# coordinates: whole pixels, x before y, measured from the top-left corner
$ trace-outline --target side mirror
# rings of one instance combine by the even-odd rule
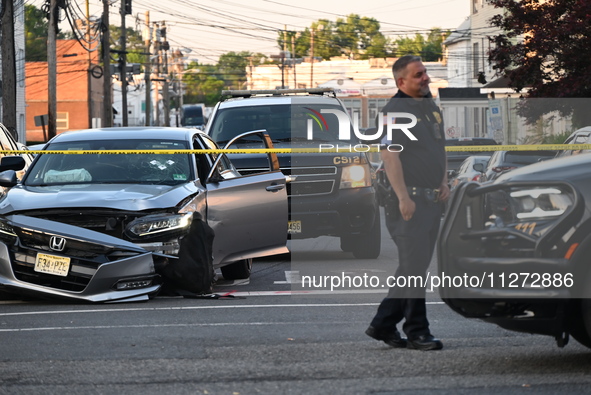
[[[10,188],[15,186],[18,182],[16,172],[13,170],[7,170],[3,172],[0,172],[0,186],[3,187]]]
[[[477,163],[473,165],[473,168],[474,170],[482,173],[485,169],[484,164],[480,163]]]
[[[23,157],[19,156],[5,156],[0,159],[0,172],[7,170],[14,170],[16,171],[21,170],[25,167],[26,163]]]

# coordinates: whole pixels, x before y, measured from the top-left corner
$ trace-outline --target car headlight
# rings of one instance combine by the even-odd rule
[[[358,165],[353,165],[351,166],[343,167],[342,172],[340,185],[340,189],[353,188],[366,187],[371,186],[371,175],[368,166]]]
[[[7,223],[3,221],[0,221],[0,242],[4,242],[5,244],[12,245],[15,243],[18,237],[13,228]]]
[[[510,197],[517,203],[515,207],[515,214],[517,219],[547,218],[561,216],[573,203],[570,197],[559,188],[552,187],[548,188],[532,188],[517,190],[510,192]]]
[[[136,219],[129,224],[126,229],[126,234],[132,239],[160,237],[174,237],[174,235],[181,234],[187,231],[191,223],[193,213],[168,214],[161,214],[149,215]]]
[[[487,196],[487,204],[490,215],[488,225],[493,225],[497,227],[515,223],[518,228],[526,223],[530,225],[533,233],[534,226],[538,230],[542,224],[549,224],[563,215],[574,205],[574,196],[565,187],[555,186],[548,186],[532,187],[528,186],[526,187],[516,187],[490,192]]]

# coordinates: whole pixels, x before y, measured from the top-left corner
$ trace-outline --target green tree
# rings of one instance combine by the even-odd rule
[[[220,56],[217,65],[217,71],[219,78],[225,81],[225,86],[229,89],[243,89],[247,79],[247,67],[252,63],[253,66],[257,66],[266,60],[265,55],[259,53],[255,54],[247,51],[237,52],[232,51]]]
[[[33,5],[27,4],[25,7],[25,61],[47,61],[47,47],[48,21],[45,13]]]
[[[145,63],[145,45],[142,37],[142,33],[126,26],[126,46],[127,54],[126,59],[127,63],[138,63],[142,64]],[[109,31],[111,42],[112,42],[111,49],[120,50],[121,48],[120,42],[121,32],[121,27],[119,26],[110,25]]]
[[[587,54],[591,37],[591,2],[572,0],[550,0],[542,2],[535,0],[491,0],[491,4],[503,11],[491,19],[491,25],[500,29],[501,33],[491,38],[494,46],[489,55],[489,60],[498,72],[509,79],[509,86],[520,92],[527,88],[522,95],[527,98],[591,98],[591,71]],[[572,116],[574,126],[579,127],[591,124],[591,114],[585,100],[548,100],[545,106],[539,106],[536,100],[526,100],[517,110],[530,123],[536,123],[541,115],[557,111],[563,116]]]
[[[192,61],[184,72],[182,79],[184,85],[183,94],[183,99],[184,103],[204,103],[207,105],[212,105],[216,103],[224,86],[224,81],[216,77],[217,71],[215,65],[210,65],[200,64]]]
[[[425,45],[425,39],[423,35],[416,33],[414,38],[404,37],[397,39],[395,43],[396,45],[396,56],[401,57],[405,55],[412,55],[421,56],[423,49]]]
[[[343,55],[356,59],[366,59],[374,57],[384,57],[390,54],[391,41],[380,32],[380,23],[373,18],[363,17],[356,14],[351,14],[345,18],[338,18],[335,23],[324,18],[314,22],[302,32],[291,31],[286,33],[278,32],[278,48],[282,49],[285,40],[287,49],[291,52],[291,37],[295,35],[295,53],[296,57],[311,56],[312,32],[314,33],[314,56],[327,60],[333,57]]]
[[[443,52],[442,43],[451,32],[447,31],[443,32],[441,28],[435,27],[430,30],[426,37],[422,34],[418,33],[417,32],[413,38],[407,37],[398,38],[395,43],[396,47],[396,54],[398,57],[406,55],[412,55],[421,56],[423,60],[432,62],[440,60]]]
[[[340,52],[350,58],[355,59],[367,59],[373,57],[385,57],[388,53],[387,47],[389,42],[384,35],[380,32],[380,24],[375,18],[363,17],[356,14],[350,14],[345,19],[337,18],[334,38],[336,47],[340,48]]]
[[[220,56],[217,64],[213,65],[200,64],[196,62],[190,62],[183,74],[184,92],[184,103],[204,103],[209,106],[215,105],[219,99],[223,89],[245,89],[245,85],[247,78],[247,70],[250,64],[256,66],[267,61],[266,56],[260,53],[253,53],[246,51],[241,52],[229,52]]]
[[[444,32],[441,28],[436,27],[431,29],[427,36],[426,42],[421,55],[425,61],[438,61],[442,58],[443,54],[443,47],[442,43],[451,33],[451,31]]]

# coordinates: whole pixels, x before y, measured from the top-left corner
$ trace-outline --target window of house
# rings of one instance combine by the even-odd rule
[[[479,69],[478,71],[479,63],[479,47],[478,43],[474,43],[473,46],[473,76],[474,78],[478,78],[478,77]]]
[[[63,130],[65,130],[69,128],[69,113],[65,112],[57,112],[56,117],[56,129]]]

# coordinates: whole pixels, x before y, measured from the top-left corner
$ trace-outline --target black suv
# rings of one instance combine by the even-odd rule
[[[591,348],[591,267],[590,263],[591,247],[591,155],[577,155],[569,157],[553,159],[512,170],[488,184],[466,183],[459,185],[451,199],[442,227],[438,251],[439,273],[444,285],[440,289],[440,295],[453,310],[466,317],[479,318],[511,330],[555,336],[559,346],[565,346],[570,334],[583,345]]]
[[[346,108],[331,89],[319,88],[315,89],[289,89],[244,91],[222,91],[223,99],[215,106],[205,131],[210,136],[221,146],[237,135],[254,130],[265,130],[272,139],[274,147],[278,149],[286,148],[299,149],[299,153],[278,154],[281,169],[288,179],[288,190],[290,217],[287,231],[291,238],[313,238],[324,235],[340,237],[342,250],[353,253],[356,258],[376,259],[380,253],[380,217],[375,188],[375,172],[365,151],[369,146],[356,139]],[[230,155],[231,159],[241,174],[258,173],[269,167],[265,155],[253,153]],[[226,148],[234,149],[254,149],[262,147],[262,141],[254,139],[243,140]],[[342,140],[342,131],[351,136],[351,140]],[[340,152],[329,152],[337,148]],[[343,127],[343,119],[347,120]]]

